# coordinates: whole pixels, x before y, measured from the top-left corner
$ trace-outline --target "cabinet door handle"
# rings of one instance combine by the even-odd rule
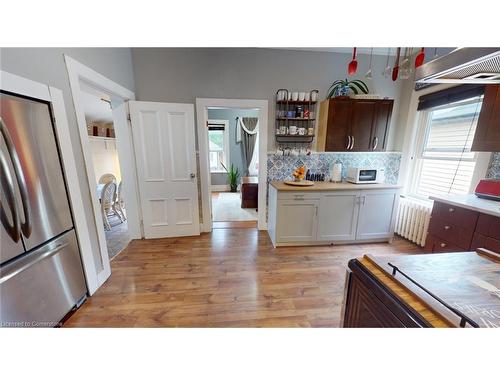
[[[364,205],[366,201],[366,196],[361,197],[363,198],[363,203],[362,204]]]
[[[372,149],[373,151],[377,148],[378,144],[378,137],[375,136],[372,143]]]
[[[442,248],[446,247],[446,244],[445,243],[441,243],[440,246]]]
[[[317,218],[318,214],[318,206],[315,206],[315,215]]]
[[[450,228],[450,226],[446,225],[444,227],[445,230],[449,230]]]
[[[453,212],[456,210],[453,208],[449,208],[448,210],[449,212]]]
[[[347,137],[347,141],[346,150],[349,150],[350,148],[351,143],[351,139],[349,135]]]
[[[355,140],[354,136],[350,136],[352,137],[352,141],[351,145],[350,150],[352,150],[354,146],[354,142]]]

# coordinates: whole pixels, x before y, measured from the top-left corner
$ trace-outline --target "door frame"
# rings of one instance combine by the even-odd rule
[[[95,175],[90,145],[85,118],[85,112],[81,95],[82,91],[81,82],[109,95],[116,107],[112,108],[115,132],[116,143],[124,189],[127,193],[123,196],[127,210],[127,217],[129,234],[131,239],[137,239],[142,237],[141,223],[141,215],[138,197],[136,170],[130,124],[128,120],[128,108],[127,101],[136,99],[134,93],[65,54],[64,57],[67,69],[72,97],[80,139],[80,143],[87,175],[87,190],[83,192],[90,196],[93,210],[94,222],[98,238],[103,269],[97,271],[97,283],[98,287],[104,283],[111,274],[110,263],[108,254],[103,222],[98,201],[95,197]]]
[[[259,160],[258,227],[259,230],[267,230],[267,154],[268,132],[268,100],[244,99],[197,98],[196,99],[196,111],[198,142],[198,155],[200,170],[202,221],[200,227],[203,232],[210,232],[212,229],[211,187],[208,148],[208,130],[206,124],[208,120],[208,107],[214,107],[234,109],[259,109]]]
[[[61,90],[35,81],[0,70],[0,89],[33,98],[42,100],[50,103],[54,118],[55,128],[60,153],[71,206],[73,215],[74,224],[79,244],[81,257],[88,290],[89,294],[93,294],[99,286],[99,282],[92,250],[92,240],[90,236],[89,227],[85,214],[85,206],[82,197],[82,193],[77,172],[77,165],[73,150],[63,94]]]

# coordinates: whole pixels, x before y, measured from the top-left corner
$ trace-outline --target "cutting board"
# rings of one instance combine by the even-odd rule
[[[285,184],[293,186],[313,186],[315,182],[307,180],[303,180],[301,181],[284,181]]]

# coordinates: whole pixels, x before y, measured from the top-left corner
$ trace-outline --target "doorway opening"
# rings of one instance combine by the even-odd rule
[[[84,111],[91,156],[95,174],[88,179],[94,182],[94,188],[95,194],[93,198],[98,201],[104,228],[108,255],[110,260],[116,256],[127,246],[131,239],[129,232],[127,218],[127,209],[123,195],[123,180],[120,167],[120,162],[116,142],[115,129],[113,117],[111,97],[105,93],[92,88],[87,85],[82,85],[81,99]]]
[[[111,273],[103,216],[96,186],[96,175],[85,112],[84,99],[85,93],[92,94],[99,99],[103,98],[111,102],[112,119],[116,142],[116,150],[119,157],[119,168],[122,185],[122,193],[128,232],[130,239],[138,239],[142,237],[141,223],[142,217],[139,205],[136,168],[134,156],[134,149],[131,126],[127,119],[128,109],[128,101],[136,99],[134,93],[106,77],[66,55],[64,55],[76,117],[81,147],[87,176],[86,185],[82,183],[82,193],[91,198],[92,212],[82,212],[88,223],[86,235],[91,238],[97,238],[98,246],[92,245],[90,250],[92,254],[92,261],[87,261],[88,265],[95,268],[95,275],[90,274],[93,287],[89,291],[91,295],[108,279]]]
[[[261,230],[267,229],[266,217],[267,173],[266,167],[267,145],[267,122],[268,104],[266,100],[224,99],[197,98],[199,160],[200,164],[202,215],[202,230],[206,232],[219,228],[257,228]]]
[[[207,107],[208,153],[210,171],[210,185],[213,228],[250,227],[256,228],[258,219],[258,178],[259,162],[258,158],[259,152],[259,109],[224,108],[216,107]]]

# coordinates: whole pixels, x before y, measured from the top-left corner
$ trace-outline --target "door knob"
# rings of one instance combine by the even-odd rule
[[[196,174],[194,173],[190,173],[190,177],[193,178],[197,177],[196,176]]]

